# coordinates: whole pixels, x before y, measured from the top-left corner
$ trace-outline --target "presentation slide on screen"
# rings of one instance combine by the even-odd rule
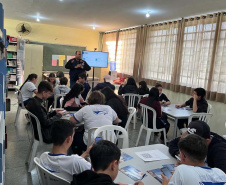
[[[83,51],[82,54],[82,60],[86,61],[91,67],[108,67],[108,52],[101,52],[87,51]]]

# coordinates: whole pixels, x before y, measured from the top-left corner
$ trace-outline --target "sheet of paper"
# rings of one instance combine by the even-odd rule
[[[153,161],[160,160],[169,159],[169,157],[168,157],[160,151],[158,150],[148,150],[150,151],[135,152],[135,154],[143,160],[146,161]]]
[[[120,163],[123,162],[133,159],[133,157],[123,152],[122,151],[120,159]]]
[[[64,66],[64,60],[59,59],[59,66]]]
[[[67,61],[68,61],[73,58],[75,57],[73,56],[71,56],[67,55]]]
[[[59,55],[59,60],[65,60],[65,55]]]
[[[57,60],[56,59],[52,59],[52,66],[57,66]]]
[[[130,165],[127,166],[126,166],[120,169],[120,171],[135,181],[137,181],[141,180],[144,174],[145,174],[145,176],[147,175],[134,167]]]
[[[52,55],[52,59],[58,60],[59,59],[59,55]]]

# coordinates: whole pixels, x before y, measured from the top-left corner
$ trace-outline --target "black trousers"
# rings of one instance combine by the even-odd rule
[[[80,130],[80,129],[76,130],[75,131],[73,142],[71,146],[73,153],[78,155],[82,155],[83,151],[86,151],[87,147],[84,142],[83,140],[84,130],[85,129]]]

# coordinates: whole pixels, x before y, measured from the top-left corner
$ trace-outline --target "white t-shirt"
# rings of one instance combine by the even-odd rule
[[[97,105],[88,105],[84,107],[77,112],[73,115],[75,119],[77,122],[81,122],[84,121],[84,126],[85,132],[83,138],[85,144],[87,145],[88,141],[88,133],[89,129],[96,127],[100,127],[106,125],[112,125],[115,120],[117,119],[117,115],[116,113],[110,106],[106,105],[101,105],[95,104]],[[93,137],[92,135],[91,142],[95,139]]]
[[[177,167],[168,185],[213,185],[224,185],[226,182],[226,174],[221,170],[217,168],[201,167],[195,166],[181,165]]]
[[[83,158],[77,155],[74,155],[68,156],[64,154],[51,154],[48,152],[44,152],[40,157],[40,164],[45,168],[51,172],[71,182],[73,178],[73,174],[78,174],[86,170],[90,170],[92,165]]]
[[[23,86],[21,90],[21,92],[23,100],[24,101],[28,100],[28,99],[33,97],[33,92],[37,89],[33,83],[29,81],[27,81]]]

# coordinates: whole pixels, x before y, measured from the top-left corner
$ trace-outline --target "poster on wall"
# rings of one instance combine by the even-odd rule
[[[74,59],[74,56],[68,55],[67,56],[63,55],[54,55],[56,54],[52,55],[52,66],[64,66],[68,60],[72,59],[73,57]]]

